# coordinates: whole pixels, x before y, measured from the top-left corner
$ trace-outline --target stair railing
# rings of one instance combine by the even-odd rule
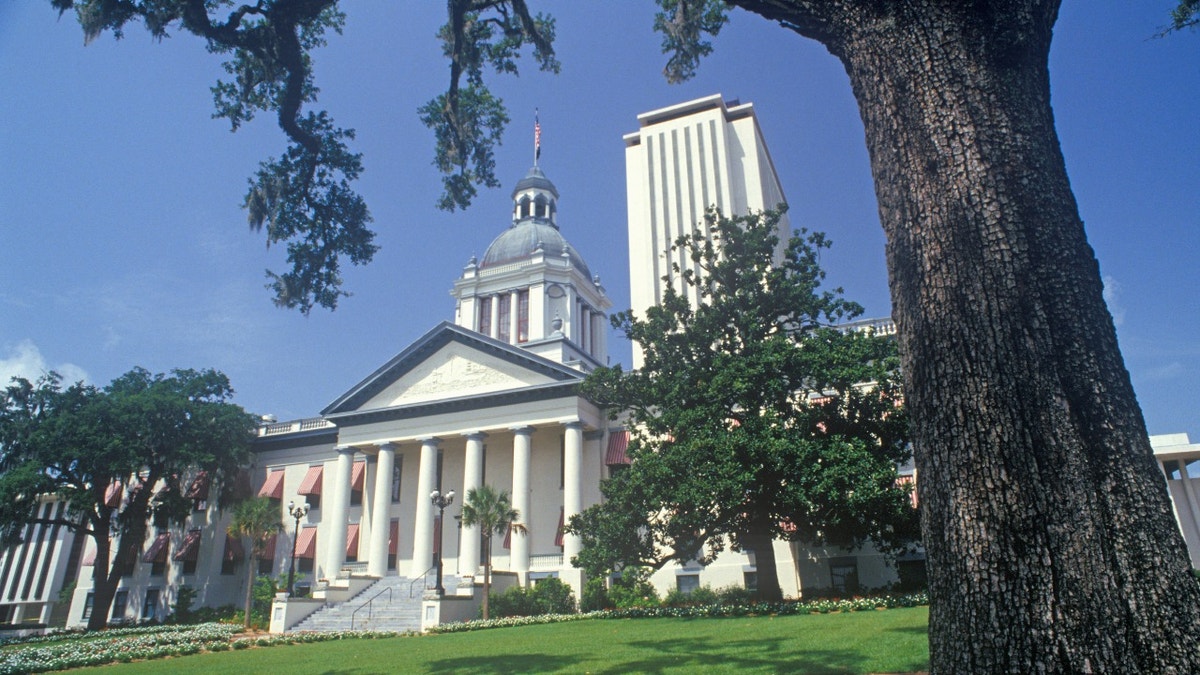
[[[419,577],[412,580],[409,587],[409,595],[410,599],[414,597],[413,588],[419,580],[422,584],[423,591],[428,588],[427,583],[427,578],[430,572],[434,571],[436,568],[436,564],[428,569]]]
[[[392,602],[392,593],[393,587],[388,586],[375,594],[351,613],[350,630],[354,630],[356,615],[365,607],[368,611],[367,621],[371,619],[373,615],[373,601],[385,592],[389,595],[388,601]]]

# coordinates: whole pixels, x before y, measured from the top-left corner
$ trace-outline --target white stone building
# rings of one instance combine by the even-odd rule
[[[637,115],[639,130],[625,135],[631,309],[643,316],[647,308],[659,303],[673,264],[687,270],[693,263],[670,251],[673,242],[703,222],[706,211],[713,206],[724,216],[741,216],[779,207],[786,200],[751,103],[729,102],[717,94]],[[793,231],[786,214],[779,221],[780,255]],[[641,353],[634,345],[633,368],[641,367]]]

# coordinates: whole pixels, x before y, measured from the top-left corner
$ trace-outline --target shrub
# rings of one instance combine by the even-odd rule
[[[715,601],[722,605],[742,605],[749,604],[752,600],[752,595],[750,591],[742,586],[730,585],[719,589],[715,591]]]
[[[173,623],[186,624],[195,622],[192,607],[196,599],[197,592],[194,588],[187,586],[180,586],[176,592],[176,599],[175,604],[171,607],[173,611],[169,619]]]
[[[539,609],[539,614],[567,614],[576,612],[576,600],[571,587],[557,578],[547,578],[537,582],[529,592]]]
[[[532,616],[540,613],[536,602],[529,592],[519,586],[514,586],[501,593],[489,596],[489,607],[490,615],[495,618]],[[482,607],[480,607],[480,617],[482,611]]]
[[[587,581],[584,587],[580,604],[581,611],[588,612],[612,609],[616,606],[609,599],[606,580],[603,578],[592,578]]]
[[[612,585],[608,592],[608,596],[617,609],[636,607],[656,607],[660,605],[657,593],[649,579],[652,572],[649,568],[635,567],[630,567],[623,570],[620,577],[613,580]]]
[[[489,599],[490,614],[495,618],[533,616],[545,614],[567,614],[576,612],[576,602],[571,587],[556,578],[548,578],[539,581],[530,589],[517,586],[512,587],[502,593],[491,595]]]

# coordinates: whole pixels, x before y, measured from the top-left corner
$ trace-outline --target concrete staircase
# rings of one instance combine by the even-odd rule
[[[421,603],[424,589],[419,579],[415,585],[407,577],[387,576],[368,587],[351,599],[341,603],[328,605],[314,613],[293,627],[290,631],[341,631],[345,630],[416,631],[421,630]]]

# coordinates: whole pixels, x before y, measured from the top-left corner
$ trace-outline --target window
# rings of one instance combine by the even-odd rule
[[[210,484],[211,481],[209,475],[206,471],[200,471],[193,480],[186,494],[186,498],[193,501],[193,511],[203,511],[207,510]]]
[[[234,575],[238,562],[245,558],[245,553],[240,538],[226,534],[220,575]]]
[[[517,343],[526,343],[529,339],[529,289],[524,289],[517,292]]]
[[[491,337],[492,331],[492,323],[491,319],[492,301],[492,297],[483,297],[478,300],[479,309],[478,316],[478,332]]]
[[[757,593],[758,585],[758,581],[757,572],[745,571],[743,575],[744,588],[752,594]]]
[[[174,559],[183,562],[183,573],[188,574],[192,574],[196,572],[201,533],[201,529],[193,529],[187,533],[179,549],[174,555]]]
[[[86,598],[81,619],[85,620],[90,618],[94,605],[94,592],[88,592]]]
[[[699,574],[681,574],[676,576],[677,588],[679,592],[686,594],[690,594],[700,587],[700,579]]]
[[[511,341],[511,328],[510,324],[511,316],[511,295],[506,293],[498,296],[497,339],[506,343]]]
[[[857,559],[853,557],[830,558],[830,566],[831,588],[836,591],[844,593],[855,593],[858,589]]]
[[[128,590],[118,590],[113,600],[111,618],[118,620],[124,619],[126,613],[128,600]]]
[[[142,562],[149,562],[152,564],[151,571],[151,576],[162,576],[165,572],[168,559],[168,549],[170,540],[170,536],[169,532],[163,532],[156,535],[155,540],[142,558]]]
[[[157,619],[160,589],[148,589],[145,596],[141,615],[141,619],[145,621],[152,621]]]
[[[442,489],[444,458],[443,450],[439,448],[437,452],[436,467],[436,477],[435,488],[440,492]]]
[[[397,554],[399,534],[399,519],[392,519],[390,522],[390,527],[388,545],[388,570],[394,570],[397,566]]]
[[[277,535],[273,535],[268,539],[267,544],[258,560],[258,574],[272,575],[273,571],[277,539]]]
[[[365,481],[365,477],[366,461],[355,461],[352,466],[351,483],[350,506],[362,505],[363,492]]]
[[[303,496],[311,509],[319,509],[323,478],[323,465],[319,464],[309,467],[301,484],[297,491],[297,494]]]
[[[899,586],[902,591],[909,592],[927,589],[927,579],[926,562],[924,558],[915,559],[897,560],[897,570],[899,578]]]
[[[399,503],[401,495],[401,486],[403,455],[395,455],[394,462],[391,489],[391,498],[393,503]]]

